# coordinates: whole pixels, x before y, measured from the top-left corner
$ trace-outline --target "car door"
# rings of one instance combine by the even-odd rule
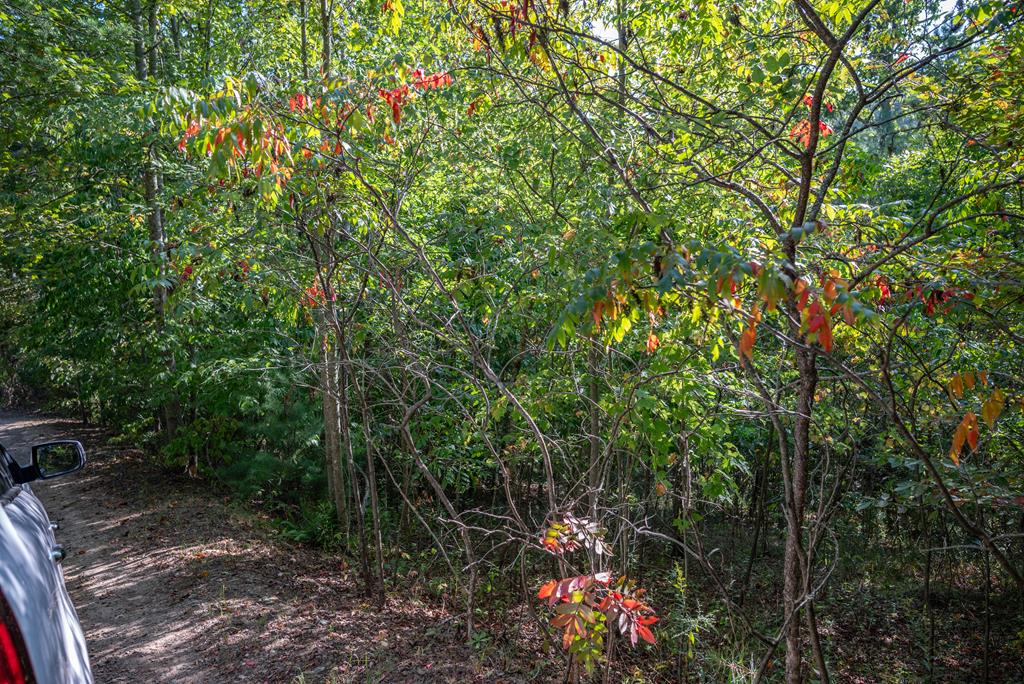
[[[49,519],[42,504],[27,485],[11,485],[9,476],[0,482],[6,489],[0,497],[0,589],[18,625],[36,683],[85,684],[92,682],[84,638],[75,610],[66,591],[59,562],[63,557],[55,542]],[[10,456],[0,452],[0,463]]]

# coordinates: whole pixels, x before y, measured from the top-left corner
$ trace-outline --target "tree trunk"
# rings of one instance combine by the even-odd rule
[[[130,7],[131,22],[133,35],[133,47],[135,62],[135,75],[137,80],[141,82],[147,78],[148,72],[143,32],[143,22],[141,0],[131,0]]]
[[[148,71],[150,77],[155,79],[157,72],[158,59],[157,58],[157,39],[158,17],[158,7],[157,0],[150,0],[148,8],[148,47],[147,51]]]
[[[321,71],[324,79],[329,80],[331,75],[332,43],[333,32],[331,10],[332,0],[321,0],[320,3],[322,48],[321,57]]]
[[[341,440],[344,448],[348,477],[352,494],[353,509],[355,513],[356,531],[358,543],[361,572],[367,587],[372,587],[372,576],[370,571],[365,531],[364,507],[355,465],[349,410],[349,398],[350,370],[348,364],[344,362],[345,355],[342,351],[343,360],[339,369],[338,398],[339,416],[341,428]],[[339,346],[346,344],[346,339],[339,339]],[[332,306],[332,316],[336,316]]]
[[[786,514],[787,522],[787,534],[784,564],[784,608],[787,627],[786,636],[786,680],[788,684],[798,684],[802,683],[801,628],[800,603],[804,594],[801,568],[804,512],[807,486],[807,466],[809,458],[811,417],[817,380],[816,358],[814,350],[799,348],[794,350],[800,381],[797,397],[796,416],[794,424],[792,459],[789,468],[790,489]]]
[[[144,196],[147,207],[147,223],[153,258],[157,265],[157,283],[153,289],[153,304],[155,324],[159,334],[165,327],[167,300],[167,290],[163,283],[167,276],[167,258],[163,211],[159,204],[159,198],[162,188],[162,180],[157,168],[155,144],[148,144],[143,169],[143,184]],[[156,39],[157,17],[155,0],[151,0],[148,10],[148,31],[150,46],[147,51],[143,31],[143,17],[141,0],[132,0],[130,7],[135,63],[135,76],[141,82],[156,75],[155,43]],[[166,400],[160,410],[160,418],[163,426],[164,438],[168,441],[174,437],[178,426],[180,407],[173,397]],[[176,369],[173,353],[166,349],[163,353],[170,377],[174,377]],[[162,339],[164,335],[158,335],[158,339]]]
[[[337,360],[336,351],[329,343],[329,330],[325,324],[321,337],[321,358],[320,377],[324,431],[325,466],[328,472],[328,482],[339,525],[347,538],[350,525],[345,484],[341,461],[341,429],[338,404]]]
[[[308,50],[307,27],[308,12],[307,11],[307,0],[300,0],[300,16],[301,38],[301,58],[303,78],[304,85],[309,82],[308,62]]]
[[[587,339],[588,395],[588,403],[587,410],[589,421],[588,489],[589,515],[592,521],[597,521],[597,512],[602,475],[602,470],[600,462],[601,450],[599,435],[600,426],[599,405],[600,398],[597,371],[600,359],[598,343],[592,335]]]
[[[364,439],[366,447],[367,476],[371,507],[373,540],[375,557],[377,578],[374,586],[367,586],[368,593],[376,595],[379,609],[383,609],[385,602],[382,538],[380,523],[380,513],[375,462],[376,456],[376,451],[373,447],[370,425],[370,416],[366,393],[367,389],[365,385],[361,386],[354,376],[354,385],[359,401]]]

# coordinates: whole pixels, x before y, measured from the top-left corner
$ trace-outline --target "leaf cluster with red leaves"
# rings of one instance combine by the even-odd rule
[[[791,130],[789,135],[791,139],[798,142],[805,148],[810,146],[812,126],[809,118],[805,118],[797,123]],[[832,134],[833,130],[825,121],[818,120],[818,129],[822,137],[826,137]],[[814,95],[807,94],[802,98],[802,103],[809,108],[813,107],[814,101]],[[827,112],[832,113],[834,110],[833,104],[825,101],[824,106]]]
[[[402,109],[408,102],[412,94],[409,84],[404,84],[392,89],[379,89],[379,95],[391,109],[393,122],[398,125],[401,121]],[[432,74],[426,75],[423,69],[417,68],[411,72],[413,86],[420,90],[435,90],[451,86],[454,78],[447,72],[436,72]],[[372,114],[368,112],[369,118],[373,120]]]
[[[957,288],[927,290],[920,285],[913,291],[921,302],[926,316],[934,316],[937,310],[944,314],[948,313],[956,303],[955,299],[971,300],[975,297],[973,293]],[[945,305],[940,308],[939,305]]]
[[[423,69],[415,69],[412,74],[414,79],[413,84],[416,88],[423,90],[431,90],[440,89],[452,85],[453,79],[451,75],[447,72],[436,72],[425,76]]]
[[[980,433],[979,419],[973,411],[967,411],[955,430],[949,453],[950,458],[956,466],[960,466],[960,455],[965,443],[970,447],[972,452],[977,450]],[[966,390],[975,390],[979,393],[988,386],[988,373],[984,371],[966,371],[953,376],[948,383],[949,394],[954,403],[963,398]],[[1003,391],[997,386],[982,404],[981,417],[991,430],[1006,406],[1006,397]]]
[[[302,112],[311,108],[312,102],[310,98],[303,93],[295,93],[289,100],[289,108],[291,112]]]
[[[794,126],[790,133],[790,138],[798,142],[805,148],[810,146],[811,123],[809,119],[803,119]],[[833,133],[833,129],[824,121],[818,121],[818,128],[822,137],[826,137]]]
[[[189,139],[197,135],[200,129],[200,122],[193,120],[186,129],[178,145],[178,151],[184,152]]]
[[[603,572],[591,575],[581,575],[547,582],[540,589],[537,595],[538,599],[545,600],[550,608],[554,605],[556,614],[550,624],[562,631],[563,648],[569,649],[577,640],[585,640],[594,635],[595,627],[602,621],[613,627],[635,647],[641,639],[653,645],[657,642],[650,626],[659,620],[651,607],[640,599],[645,590],[634,588],[632,582],[622,576],[613,583],[611,573]]]
[[[809,108],[813,105],[814,99],[814,95],[806,94],[802,100],[803,104]],[[826,102],[824,104],[824,108],[830,113],[834,112],[834,107],[832,103]]]
[[[400,123],[402,114],[402,107],[407,102],[410,95],[410,89],[408,85],[402,85],[391,90],[379,89],[379,96],[384,100],[391,109],[392,113],[392,118],[395,124]]]
[[[313,308],[326,302],[327,298],[323,289],[317,282],[305,289],[302,299],[302,305],[308,307]],[[330,301],[336,301],[336,294],[332,291],[330,294]]]

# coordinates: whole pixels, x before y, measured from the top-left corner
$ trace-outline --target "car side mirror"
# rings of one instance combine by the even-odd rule
[[[75,472],[83,468],[86,462],[86,456],[84,448],[80,442],[71,440],[63,440],[33,446],[32,453],[32,463],[38,469],[41,479],[50,479]]]
[[[22,484],[38,480],[50,479],[75,472],[83,468],[86,462],[86,456],[84,448],[80,442],[71,440],[61,440],[32,446],[32,462],[30,466],[18,468],[15,477],[18,484]]]

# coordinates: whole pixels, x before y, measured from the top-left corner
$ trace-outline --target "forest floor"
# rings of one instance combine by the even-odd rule
[[[0,441],[20,459],[27,457],[29,444],[56,438],[80,439],[91,459],[84,471],[33,487],[60,528],[56,535],[69,554],[64,564],[66,582],[84,628],[97,684],[230,683],[314,684],[350,682],[425,683],[499,683],[561,681],[562,660],[557,653],[541,654],[535,626],[521,611],[495,612],[489,623],[480,615],[481,639],[472,647],[466,645],[462,615],[446,609],[445,593],[429,592],[413,571],[394,579],[383,611],[365,597],[359,576],[337,554],[285,541],[266,516],[238,504],[214,483],[160,467],[140,450],[119,445],[101,430],[44,414],[0,409]],[[921,681],[920,579],[913,570],[904,579],[882,584],[870,580],[869,560],[860,559],[820,602],[822,637],[834,667],[833,681],[843,684]],[[936,578],[937,682],[982,682],[980,597],[948,581],[958,576],[955,565]],[[1024,681],[1024,634],[1018,600],[994,595],[990,683]],[[770,562],[755,576],[750,595],[765,604],[751,610],[770,621],[774,617],[778,570]],[[670,681],[669,672],[628,675],[639,662],[620,664],[615,681]],[[964,586],[978,586],[977,578],[962,578]],[[708,634],[703,645],[710,648],[716,637]],[[772,562],[782,558],[775,548]]]
[[[97,684],[131,683],[324,682],[511,682],[536,680],[527,669],[537,662],[483,660],[466,644],[460,617],[445,610],[440,600],[420,600],[414,595],[388,599],[384,612],[364,598],[357,576],[333,555],[284,542],[259,515],[241,509],[209,485],[153,466],[137,451],[111,445],[102,430],[82,427],[80,423],[29,412],[0,410],[0,441],[19,459],[26,458],[29,444],[56,438],[78,439],[84,443],[90,460],[85,470],[61,479],[32,486],[59,527],[57,537],[69,553],[64,565],[66,582],[86,635]]]

